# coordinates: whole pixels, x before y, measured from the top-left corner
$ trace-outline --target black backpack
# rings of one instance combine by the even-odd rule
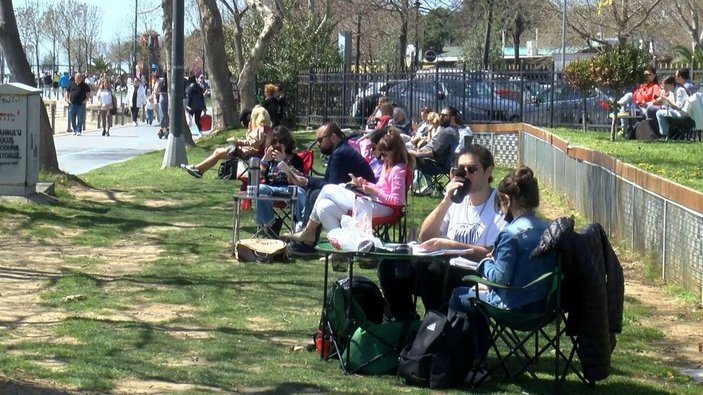
[[[237,158],[231,159],[221,163],[218,169],[218,179],[231,180],[236,178],[237,164]]]
[[[400,353],[398,375],[406,380],[407,384],[424,387],[439,388],[447,388],[462,383],[471,368],[479,362],[477,339],[472,328],[473,323],[465,313],[456,313],[449,318],[443,314],[435,311],[428,311],[420,325],[419,329],[414,341]]]

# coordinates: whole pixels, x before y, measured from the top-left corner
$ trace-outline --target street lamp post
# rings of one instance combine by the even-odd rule
[[[567,0],[564,0],[563,3],[562,24],[561,41],[561,54],[562,52],[561,67],[563,73],[566,63],[565,57],[566,53],[566,22],[567,4]]]
[[[133,52],[133,68],[134,76],[136,79],[137,73],[137,43],[138,39],[137,34],[137,27],[138,5],[138,0],[135,0],[134,26]]]
[[[414,3],[416,13],[415,28],[415,46],[414,67],[416,70],[419,66],[419,31],[420,9],[420,2],[419,0]]]

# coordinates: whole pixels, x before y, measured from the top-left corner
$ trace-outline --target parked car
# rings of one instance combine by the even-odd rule
[[[516,121],[520,120],[518,103],[513,100],[501,98],[493,92],[488,84],[483,81],[475,79],[467,79],[458,74],[454,75],[441,74],[437,76],[428,73],[412,80],[397,84],[389,89],[388,96],[395,104],[404,108],[410,117],[417,119],[421,108],[428,107],[436,111],[446,106],[452,106],[461,112],[466,121],[485,120],[493,120]]]
[[[550,122],[553,113],[553,122],[557,124],[577,124],[582,122],[582,110],[583,96],[581,92],[565,84],[561,83],[546,89],[535,96],[530,103],[525,105],[524,120],[529,123],[542,124]],[[608,100],[616,96],[603,88],[592,88],[586,95],[586,122],[595,125],[610,125]]]
[[[351,108],[350,116],[355,117],[365,119],[369,117],[376,106],[379,97],[387,95],[389,89],[400,82],[399,80],[391,80],[389,81],[382,81],[370,82],[362,89],[357,94]]]

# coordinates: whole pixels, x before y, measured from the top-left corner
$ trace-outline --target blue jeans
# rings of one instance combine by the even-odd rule
[[[273,201],[268,201],[256,200],[256,223],[260,225],[270,224],[274,219]],[[305,207],[306,197],[306,193],[304,189],[300,187],[297,187],[298,192],[296,205],[294,215],[294,219],[298,221],[302,220]],[[271,195],[274,191],[279,192],[288,192],[288,186],[272,186],[264,184],[259,184],[259,195]]]
[[[82,133],[82,128],[84,124],[85,118],[85,111],[86,107],[85,104],[70,104],[69,109],[69,115],[71,122],[71,126],[74,133]]]

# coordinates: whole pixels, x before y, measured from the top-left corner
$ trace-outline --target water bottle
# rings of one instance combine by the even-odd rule
[[[248,194],[252,196],[258,196],[259,189],[260,167],[260,158],[256,157],[252,157],[249,161],[248,176],[249,180],[249,184],[247,190]]]

